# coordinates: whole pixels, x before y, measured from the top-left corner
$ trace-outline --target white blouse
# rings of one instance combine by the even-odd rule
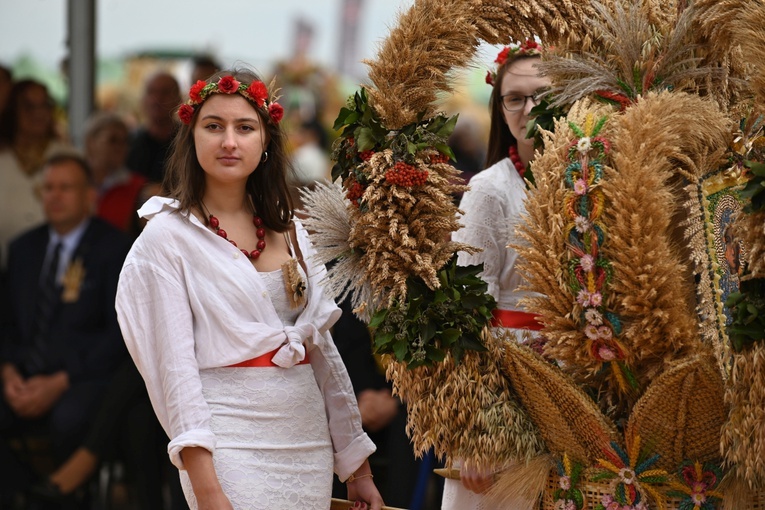
[[[314,251],[304,228],[297,223],[298,243],[308,268],[307,305],[293,326],[284,326],[277,315],[260,274],[236,247],[207,228],[192,214],[178,212],[177,201],[153,196],[139,211],[139,215],[150,220],[128,254],[120,276],[116,304],[120,325],[129,351],[144,379],[156,414],[170,440],[168,451],[172,462],[180,469],[184,468],[179,452],[185,447],[200,446],[214,452],[216,440],[210,426],[210,412],[202,394],[199,370],[230,365],[279,349],[272,360],[280,366],[290,367],[303,359],[307,348],[316,379],[324,398],[335,455],[335,472],[342,481],[351,475],[376,448],[362,429],[360,416],[348,374],[328,331],[342,314],[335,303],[324,295],[320,283],[326,268],[312,263]]]
[[[525,213],[524,202],[526,195],[526,185],[509,158],[506,158],[475,175],[469,182],[470,188],[464,195],[460,203],[460,209],[465,212],[461,219],[463,227],[453,234],[453,240],[474,246],[484,250],[471,256],[461,251],[458,256],[458,264],[465,265],[485,264],[482,279],[488,283],[488,292],[496,299],[499,309],[508,310],[520,310],[518,303],[521,298],[531,295],[530,291],[521,291],[516,288],[525,281],[514,266],[518,258],[517,252],[506,245],[520,241],[515,234],[515,228],[520,221],[521,215]]]

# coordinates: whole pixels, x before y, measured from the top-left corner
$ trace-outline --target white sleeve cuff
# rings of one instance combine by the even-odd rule
[[[171,440],[168,446],[168,452],[171,462],[180,470],[186,470],[180,454],[182,449],[186,447],[202,447],[214,453],[216,442],[216,437],[211,430],[204,429],[194,429],[186,432]]]
[[[377,448],[365,432],[352,441],[346,448],[334,454],[334,470],[340,480],[345,481],[354,472],[358,469],[361,465]]]

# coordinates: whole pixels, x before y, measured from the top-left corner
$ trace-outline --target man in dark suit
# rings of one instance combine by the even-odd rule
[[[118,277],[130,244],[123,233],[91,215],[96,196],[87,162],[78,155],[68,153],[54,156],[47,161],[42,173],[42,200],[47,223],[24,233],[10,244],[6,288],[9,299],[8,321],[4,328],[0,366],[3,393],[0,402],[0,432],[4,436],[9,431],[37,428],[48,433],[57,462],[65,459],[83,439],[89,423],[98,407],[110,376],[127,354],[117,321],[114,305]],[[8,450],[0,448],[0,471],[7,473],[14,469]]]

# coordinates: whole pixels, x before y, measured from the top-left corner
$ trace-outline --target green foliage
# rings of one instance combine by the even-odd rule
[[[732,322],[726,327],[733,348],[736,352],[740,352],[756,342],[765,339],[765,279],[742,279],[739,292],[731,293],[724,304],[732,311]]]
[[[741,195],[749,200],[749,204],[744,208],[745,212],[750,213],[762,210],[765,205],[765,163],[761,163],[753,161],[745,161],[744,164],[750,171],[752,176],[745,187],[741,192]]]
[[[487,285],[478,275],[483,269],[482,265],[472,266],[458,266],[456,253],[439,272],[440,289],[430,289],[420,278],[410,278],[407,282],[407,300],[376,311],[369,324],[373,334],[375,352],[379,354],[392,354],[398,360],[407,363],[409,368],[441,362],[445,359],[446,353],[450,351],[458,364],[466,350],[486,351],[480,337],[481,330],[490,322],[496,303],[493,297],[487,293]]]
[[[457,122],[457,115],[450,118],[440,115],[408,125],[396,131],[390,131],[384,125],[374,109],[369,103],[366,90],[362,88],[353,95],[341,110],[333,126],[335,130],[343,129],[333,151],[334,164],[332,171],[333,180],[339,177],[345,178],[351,173],[356,173],[354,169],[364,161],[362,153],[369,151],[377,152],[390,148],[393,152],[395,161],[403,161],[410,164],[414,162],[415,155],[425,149],[433,148],[453,160],[454,155],[447,142]],[[364,179],[356,175],[358,181],[364,185]]]

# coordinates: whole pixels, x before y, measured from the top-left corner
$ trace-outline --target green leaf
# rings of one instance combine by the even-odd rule
[[[482,352],[487,351],[487,348],[476,338],[469,336],[461,336],[460,343],[463,348],[477,351]]]
[[[765,177],[765,163],[747,160],[748,161],[744,161],[744,165],[750,169],[754,175],[761,177]]]
[[[442,350],[430,345],[427,345],[424,347],[427,355],[427,358],[433,361],[437,362],[441,362],[445,359],[446,353]]]
[[[351,123],[346,121],[348,117],[355,112],[345,107],[342,107],[339,112],[338,116],[334,122],[333,127],[334,130],[337,130],[346,125]]]
[[[445,122],[445,124],[436,131],[436,135],[437,134],[445,138],[447,138],[451,135],[455,128],[458,120],[458,115],[454,115]]]
[[[438,151],[451,159],[451,160],[456,161],[456,157],[453,152],[451,148],[451,147],[446,144],[436,144],[435,147]]]
[[[358,133],[358,136],[356,142],[358,151],[361,152],[361,151],[370,150],[375,147],[375,139],[374,134],[371,129],[367,128],[361,128]]]
[[[409,346],[406,339],[396,341],[393,345],[393,350],[396,357],[399,361],[403,361],[406,355],[409,350]]]
[[[379,348],[382,348],[388,345],[393,339],[395,335],[394,332],[387,332],[385,333],[377,333],[373,334],[374,341],[374,345]]]
[[[440,335],[440,341],[445,347],[449,346],[453,344],[460,338],[461,334],[460,330],[454,328],[444,329]]]
[[[372,318],[369,323],[369,328],[375,329],[381,325],[387,317],[389,309],[383,308],[374,313]]]
[[[427,322],[421,325],[420,331],[420,335],[423,341],[427,342],[434,338],[436,334],[438,328],[436,323],[432,320],[428,320]]]

